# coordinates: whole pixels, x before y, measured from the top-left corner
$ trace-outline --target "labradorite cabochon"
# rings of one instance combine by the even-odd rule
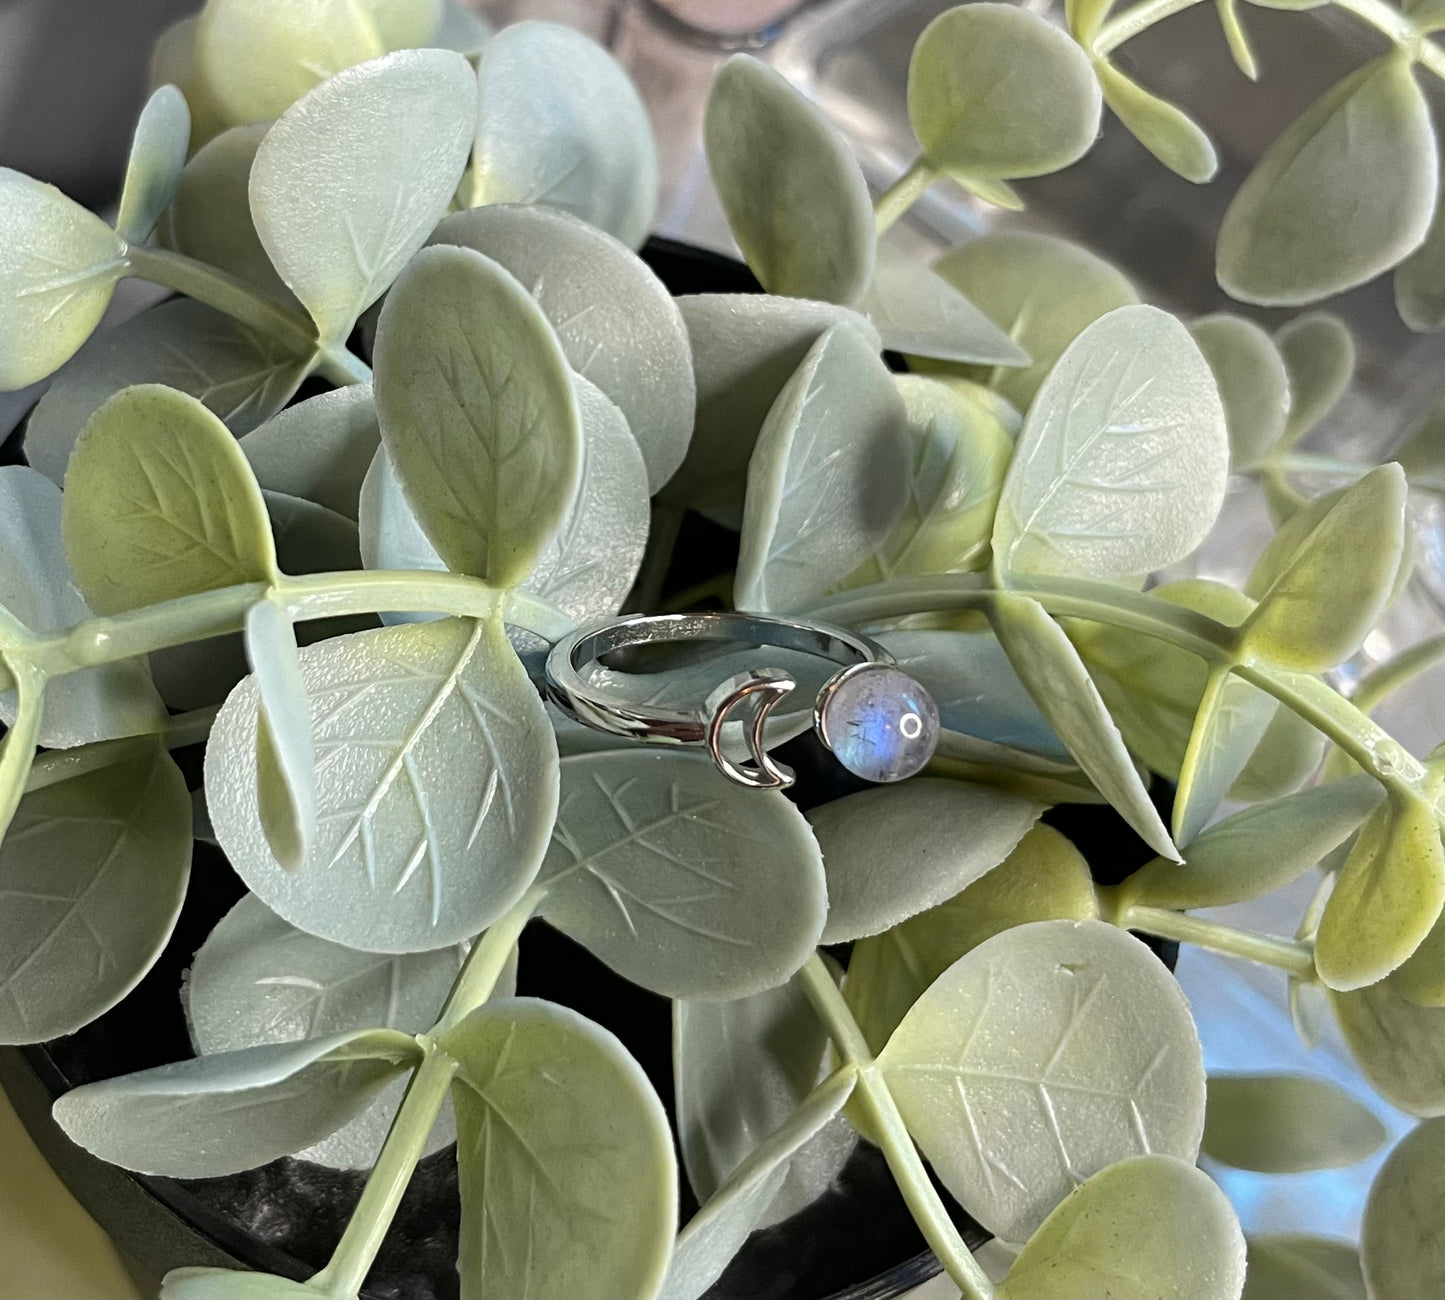
[[[898,781],[918,773],[931,758],[937,744],[939,725],[937,706],[929,694],[919,683],[893,666],[875,663],[856,666],[836,676],[825,689],[818,715],[818,730],[822,739],[845,768],[866,780],[881,783]]]

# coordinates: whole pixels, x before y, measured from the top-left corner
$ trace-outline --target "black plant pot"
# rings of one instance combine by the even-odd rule
[[[191,1053],[179,997],[183,973],[209,932],[245,890],[219,851],[198,842],[189,893],[173,937],[156,966],[122,1004],[74,1035],[39,1046],[0,1051],[0,1080],[32,1137],[65,1183],[116,1242],[147,1290],[170,1268],[186,1265],[238,1266],[300,1279],[324,1265],[360,1193],[365,1176],[284,1158],[254,1171],[213,1179],[181,1180],[134,1175],[98,1160],[71,1143],[50,1119],[52,1100],[74,1086],[183,1058]],[[783,1224],[755,1234],[709,1293],[710,1300],[882,1300],[903,1294],[937,1271],[878,1151],[864,1142],[824,1198]],[[670,1112],[673,1104],[670,1004],[618,977],[561,934],[537,923],[522,938],[519,991],[569,1005],[616,1033],[640,1061]],[[455,1161],[448,1150],[421,1162],[363,1292],[377,1300],[454,1300],[458,1207]],[[1113,883],[1146,861],[1152,854],[1110,808],[1082,806],[1054,810],[1045,818],[1077,842],[1102,881]],[[759,291],[752,274],[730,258],[655,239],[642,253],[674,293]],[[679,591],[734,567],[737,536],[690,514],[684,524],[665,588]],[[800,773],[793,795],[804,809],[861,788],[810,735],[791,742],[780,755]],[[193,785],[200,783],[201,753],[199,747],[177,754]],[[984,1231],[959,1211],[957,1221],[971,1246],[987,1240]],[[697,1206],[684,1184],[682,1222]],[[1160,956],[1173,965],[1174,946],[1160,945]]]

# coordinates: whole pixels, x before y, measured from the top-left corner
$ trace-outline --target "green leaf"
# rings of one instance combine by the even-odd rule
[[[1291,405],[1290,377],[1280,349],[1263,329],[1245,318],[1221,311],[1196,320],[1189,329],[1214,375],[1223,405],[1230,444],[1230,467],[1237,472],[1255,468],[1282,439]]]
[[[187,100],[191,119],[191,146],[197,149],[228,126],[210,89],[195,67],[195,46],[198,15],[191,14],[167,26],[157,38],[151,50],[149,88],[152,93],[169,83],[179,87]]]
[[[677,1172],[668,1118],[642,1069],[613,1035],[567,1008],[532,999],[504,999],[478,1009],[445,1035],[441,1044],[460,1064],[451,1089],[457,1116],[462,1223],[458,1265],[464,1297],[527,1296],[542,1300],[566,1300],[656,1294],[669,1263],[676,1228]]]
[[[256,725],[256,790],[259,818],[267,843],[279,864],[292,870],[303,865],[316,830],[316,757],[312,742],[312,717],[310,700],[302,680],[294,630],[281,605],[261,599],[247,611],[245,630],[247,655],[259,695]]]
[[[1153,307],[1139,306],[1118,309],[1086,328],[1067,349],[1032,403],[1000,497],[993,538],[995,567],[1000,575],[1058,574],[1118,580],[1166,566],[1191,553],[1206,536],[1221,508],[1227,479],[1229,450],[1223,410],[1210,369],[1182,323]]]
[[[229,272],[282,303],[299,309],[300,305],[280,277],[261,242],[250,211],[249,182],[254,159],[270,126],[270,122],[233,127],[207,142],[186,164],[174,197],[158,229],[158,240],[170,249]]]
[[[1294,881],[1349,838],[1385,795],[1375,778],[1362,775],[1251,806],[1214,825],[1189,844],[1182,865],[1157,858],[1129,877],[1122,887],[1130,903],[1176,909],[1222,906],[1259,898]]]
[[[1006,231],[982,235],[947,253],[934,264],[934,271],[955,286],[1033,358],[1030,366],[986,371],[986,382],[1021,410],[1025,410],[1065,349],[1084,328],[1113,309],[1138,302],[1137,292],[1119,270],[1081,247],[1047,235],[1020,231]]]
[[[1215,668],[1209,675],[1180,771],[1173,812],[1172,832],[1177,844],[1188,845],[1212,818],[1262,738],[1276,711],[1276,701],[1248,682],[1234,675],[1226,668]]]
[[[388,1029],[365,1029],[300,1043],[271,1044],[177,1062],[73,1089],[55,1102],[52,1115],[70,1139],[102,1159],[135,1171],[171,1177],[211,1177],[256,1167],[320,1141],[363,1111],[384,1086],[419,1063],[421,1048],[407,1035]]]
[[[1080,1181],[1127,1156],[1153,1152],[1193,1161],[1204,1121],[1204,1075],[1199,1044],[1184,996],[1170,973],[1142,943],[1103,921],[1046,921],[1027,924],[988,939],[948,968],[906,1014],[877,1060],[913,1137],[947,1188],[979,1223],[1006,1242],[1023,1242]]]
[[[0,853],[0,1041],[6,1043],[38,1042],[72,1033],[118,1003],[150,969],[171,935],[186,891],[191,859],[191,805],[183,777],[157,740],[146,738],[126,743],[110,765],[39,789],[21,799]]]
[[[367,954],[305,934],[270,912],[254,895],[247,895],[219,922],[196,954],[186,986],[186,1009],[192,1041],[199,1054],[210,1055],[271,1043],[321,1038],[346,1031],[380,1027],[415,1035],[434,1027],[466,952],[461,946],[399,956]],[[387,1086],[364,1112],[321,1142],[296,1153],[299,1158],[338,1168],[370,1168],[403,1096],[406,1079],[397,1079]],[[456,1139],[451,1106],[445,1105],[426,1142],[426,1155],[441,1150]],[[514,966],[502,979],[500,996],[510,996],[515,980]]]
[[[874,217],[865,179],[846,142],[824,113],[776,71],[751,55],[735,54],[714,75],[703,124],[708,166],[730,228],[747,262],[767,290],[775,294],[845,303],[856,301],[866,290],[874,269],[875,240]],[[770,142],[765,150],[756,146],[763,136]]]
[[[1421,1006],[1445,1006],[1445,925],[1438,917],[1436,923],[1416,949],[1398,969],[1394,978],[1395,987],[1407,999]]]
[[[693,435],[683,464],[663,490],[664,500],[706,511],[740,510],[746,487],[749,461],[759,433],[774,402],[820,336],[833,325],[848,322],[877,351],[883,346],[874,327],[858,313],[836,305],[765,295],[709,294],[684,296],[676,299],[689,334],[697,391],[697,407]]]
[[[232,691],[213,728],[206,756],[206,791],[214,829],[235,870],[264,903],[300,929],[369,952],[426,951],[473,937],[516,902],[539,869],[556,808],[555,744],[540,701],[496,618],[483,622],[455,619],[369,631],[322,641],[300,653],[302,684],[313,702],[313,743],[317,761],[317,831],[304,864],[292,871],[281,866],[269,847],[257,808],[256,737],[259,699],[254,678]]]
[[[469,63],[456,53],[434,50],[404,50],[338,73],[298,100],[269,130],[256,153],[249,180],[250,208],[259,239],[281,277],[314,318],[324,343],[343,343],[359,315],[380,296],[445,215],[464,169],[476,110],[475,78]]]
[[[311,358],[297,355],[253,329],[193,300],[175,299],[160,304],[94,337],[56,378],[30,416],[24,437],[27,461],[58,484],[64,481],[67,465],[80,431],[103,404],[125,388],[142,384],[161,384],[197,398],[237,436],[245,434],[283,409],[305,376]]]
[[[479,91],[474,148],[465,201],[469,207],[495,203],[541,204],[563,209],[619,239],[630,248],[640,247],[652,229],[658,194],[658,159],[647,110],[626,71],[605,48],[569,27],[547,22],[523,21],[509,24],[485,44],[478,63]]]
[[[67,563],[61,534],[62,496],[58,488],[36,471],[20,465],[0,469],[0,607],[38,635],[61,634],[91,616],[91,611],[77,589]],[[47,748],[67,748],[119,737],[155,733],[164,729],[166,714],[142,659],[87,668],[50,679],[45,688],[44,708],[34,741]],[[13,689],[0,694],[0,717],[8,726],[15,723],[18,705]]]
[[[1288,377],[1291,402],[1284,440],[1286,446],[1296,441],[1328,415],[1351,385],[1356,363],[1356,350],[1351,332],[1339,317],[1327,312],[1312,312],[1295,318],[1276,331],[1274,340],[1283,358]]]
[[[1037,14],[1005,3],[959,5],[942,13],[926,27],[914,46],[909,68],[907,93],[909,119],[930,165],[938,170],[987,179],[1008,179],[1046,174],[1070,165],[1089,149],[1098,133],[1101,106],[1099,86],[1085,54],[1067,34]]]
[[[171,1269],[164,1277],[159,1293],[162,1300],[313,1300],[323,1294],[312,1287],[282,1276],[221,1268],[190,1268]]]
[[[1310,302],[1364,283],[1398,263],[1424,241],[1436,201],[1439,161],[1428,106],[1415,80],[1409,55],[1398,50],[1371,61],[1333,87],[1275,140],[1235,195],[1219,229],[1216,272],[1221,287],[1237,299],[1267,305],[1295,305]]]
[[[839,1116],[856,1083],[856,1073],[841,1073],[793,1112],[786,1124],[753,1151],[715,1194],[708,1199],[680,1235],[662,1291],[670,1300],[696,1300],[714,1283],[754,1229],[763,1224],[769,1206],[776,1204],[778,1188],[784,1185],[804,1152],[831,1129],[846,1123]]]
[[[878,328],[885,345],[892,350],[948,361],[1007,366],[1027,366],[1031,358],[1019,345],[943,278],[921,261],[884,242],[878,246],[873,276],[857,306]]]
[[[109,303],[115,285],[126,272],[125,243],[108,225],[52,187],[0,166],[0,300],[5,306],[0,321],[0,391],[17,390],[44,379],[72,356],[92,333]]]
[[[881,546],[901,516],[905,502],[908,452],[905,409],[894,382],[866,339],[844,323],[823,333],[777,398],[761,430],[750,464],[734,595],[738,608],[777,613],[797,608],[842,581]]]
[[[513,586],[524,580],[576,495],[581,447],[579,416],[568,364],[551,326],[523,286],[498,264],[472,250],[443,246],[420,252],[398,279],[382,311],[376,343],[375,399],[384,445],[418,521],[450,569],[482,577],[496,587]]]
[[[1098,77],[1105,102],[1126,128],[1156,158],[1171,170],[1189,180],[1201,184],[1212,180],[1218,171],[1218,159],[1212,142],[1196,122],[1176,106],[1153,94],[1113,66],[1107,59],[1095,57],[1093,68]]]
[[[440,20],[441,0],[266,0],[207,0],[196,27],[196,67],[229,123],[246,123],[277,118],[313,87],[349,67],[399,49],[427,44]]]
[[[1376,1176],[1366,1204],[1361,1233],[1361,1259],[1367,1294],[1380,1300],[1398,1300],[1438,1294],[1445,1288],[1445,1250],[1438,1232],[1440,1208],[1445,1201],[1445,1122],[1434,1120],[1420,1124],[1397,1145]]]
[[[579,754],[562,762],[562,801],[541,879],[547,890],[539,914],[632,982],[671,997],[733,998],[772,988],[793,974],[816,946],[826,918],[826,885],[820,853],[804,818],[778,791],[745,790],[721,775],[705,754],[628,751]]]
[[[429,43],[434,47],[455,50],[470,57],[479,54],[492,35],[494,30],[490,23],[478,13],[466,7],[462,0],[442,0],[442,15],[438,26]]]
[[[1185,1300],[1203,1295],[1229,1300],[1239,1297],[1245,1280],[1245,1241],[1231,1205],[1207,1175],[1184,1161],[1165,1155],[1143,1155],[1108,1167],[1087,1180],[1054,1210],[1023,1248],[996,1294],[1000,1300],[1068,1300],[1082,1296],[1106,1296],[1121,1300]]]
[[[191,127],[190,115],[185,96],[174,86],[163,86],[151,95],[137,122],[120,199],[116,230],[123,240],[142,243],[150,234],[175,193],[188,152]]]
[[[1360,1068],[1375,1090],[1393,1105],[1415,1116],[1445,1115],[1445,1008],[1417,1006],[1402,995],[1393,977],[1348,993],[1331,992],[1330,1001],[1346,1043]]]
[[[269,523],[258,487],[237,442],[222,422],[194,397],[157,385],[129,387],[107,401],[90,419],[81,434],[67,468],[62,521],[66,550],[79,587],[98,614],[113,614],[197,592],[245,583],[273,581],[278,574]]]
[[[957,960],[992,936],[1035,921],[1095,919],[1098,904],[1087,862],[1064,836],[1044,824],[1030,829],[1006,860],[949,900],[886,931],[857,942],[850,960],[843,992],[873,1050],[879,1051],[917,998]]]
[[[842,1104],[810,1108],[817,1117],[800,1126],[795,1115],[828,1070],[828,1039],[822,1024],[796,980],[759,994],[729,1001],[676,1001],[673,1010],[673,1063],[679,1142],[690,1185],[700,1204],[720,1197],[715,1214],[739,1192],[719,1190],[743,1172],[749,1188],[758,1187],[760,1173],[770,1174],[771,1196],[754,1207],[748,1228],[778,1224],[814,1201],[828,1189],[856,1146],[857,1132],[842,1118],[830,1123]],[[719,1228],[708,1229],[709,1244]],[[759,1171],[759,1156],[768,1167]]]
[[[363,481],[380,443],[380,431],[370,385],[354,384],[307,399],[282,411],[240,439],[240,446],[263,489],[309,500],[353,521],[357,518]]]
[[[1355,652],[1388,606],[1405,547],[1406,478],[1398,465],[1384,465],[1370,472],[1336,499],[1297,544],[1282,530],[1260,561],[1246,588],[1260,603],[1243,626],[1242,648],[1266,662],[1305,672],[1321,671],[1337,665]]]
[[[1258,61],[1249,38],[1247,30],[1238,12],[1237,0],[1216,0],[1216,8],[1225,37],[1235,64],[1244,75],[1252,80],[1257,80],[1259,75]]]
[[[1255,751],[1230,790],[1230,798],[1245,802],[1255,802],[1279,797],[1300,789],[1318,769],[1324,755],[1327,737],[1290,708],[1277,708],[1274,717]]]
[[[1242,1300],[1367,1300],[1359,1251],[1350,1243],[1300,1234],[1273,1234],[1246,1237],[1248,1261]]]
[[[946,900],[1004,861],[1044,810],[1041,805],[987,788],[950,780],[921,778],[894,785],[868,789],[814,808],[808,816],[822,853],[828,886],[829,912],[822,938],[824,944],[845,942],[876,934]]]
[[[1437,195],[1436,205],[1429,228],[1421,245],[1398,265],[1394,277],[1394,292],[1396,308],[1401,318],[1410,329],[1424,333],[1434,332],[1445,326],[1445,216]]]
[[[654,492],[676,472],[688,449],[696,395],[687,330],[676,304],[656,275],[628,247],[570,214],[543,207],[491,206],[456,214],[443,221],[429,242],[462,245],[495,260],[528,288],[554,330],[569,364],[621,409],[648,465],[648,487]]]
[[[1405,472],[1411,487],[1445,495],[1445,404],[1437,407],[1409,433],[1404,442],[1396,449],[1393,458]]]
[[[1065,9],[1066,25],[1080,46],[1087,50],[1091,50],[1096,36],[1113,7],[1113,0],[1066,0]]]
[[[1270,1174],[1295,1173],[1349,1166],[1367,1158],[1386,1141],[1386,1129],[1377,1117],[1347,1092],[1324,1079],[1301,1074],[1213,1074],[1208,1079],[1205,1127],[1201,1145],[1204,1154],[1229,1166]]]
[[[1325,908],[1316,942],[1316,969],[1326,985],[1338,991],[1357,989],[1381,980],[1410,956],[1421,944],[1445,906],[1445,855],[1433,805],[1419,797],[1391,792],[1388,800],[1364,824]]]
[[[1019,677],[1044,715],[1097,788],[1155,851],[1177,861],[1179,854],[1150,798],[1098,690],[1068,636],[1034,599],[1001,592],[990,610],[991,624]]]

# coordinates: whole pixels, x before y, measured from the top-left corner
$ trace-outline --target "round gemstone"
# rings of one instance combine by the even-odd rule
[[[845,768],[864,779],[880,783],[898,781],[918,773],[933,755],[937,742],[939,726],[937,707],[928,692],[915,680],[890,665],[871,663],[854,666],[835,676],[825,688],[816,719],[820,737]]]

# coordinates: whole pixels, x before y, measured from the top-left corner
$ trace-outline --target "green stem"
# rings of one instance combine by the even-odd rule
[[[421,1036],[427,1054],[412,1077],[379,1156],[329,1263],[309,1281],[311,1286],[331,1297],[356,1297],[394,1217],[458,1067],[455,1059]]]
[[[538,884],[532,888],[485,932],[475,945],[454,982],[442,1015],[431,1033],[439,1039],[490,997],[503,970],[517,944],[519,937],[545,896],[546,889]]]
[[[968,1300],[993,1300],[993,1287],[964,1242],[935,1189],[903,1119],[857,1023],[821,957],[815,952],[795,977],[826,1027],[845,1062],[858,1068],[857,1097],[874,1130],[889,1167],[920,1230],[949,1275]]]
[[[924,156],[920,155],[899,178],[874,201],[875,223],[877,233],[881,235],[891,228],[930,186],[940,178],[940,172],[928,165]]]
[[[1270,459],[1270,465],[1287,473],[1325,473],[1350,476],[1356,480],[1375,467],[1346,459],[1305,452],[1289,452]]]
[[[1361,678],[1350,698],[1353,706],[1368,715],[1391,694],[1419,674],[1445,658],[1445,633],[1440,633],[1416,643],[1389,659]]]
[[[28,777],[34,762],[37,740],[44,712],[45,674],[38,668],[23,660],[11,664],[17,697],[15,722],[0,742],[0,838],[8,830],[18,805],[26,790]]]
[[[1100,30],[1093,44],[1092,53],[1105,57],[1123,43],[1137,36],[1159,22],[1200,2],[1200,0],[1141,0],[1105,24]]]
[[[1185,942],[1219,953],[1280,969],[1299,978],[1313,980],[1315,971],[1312,945],[1277,937],[1250,933],[1192,914],[1148,906],[1132,905],[1125,910],[1121,923],[1128,929],[1137,930],[1162,938]]]

